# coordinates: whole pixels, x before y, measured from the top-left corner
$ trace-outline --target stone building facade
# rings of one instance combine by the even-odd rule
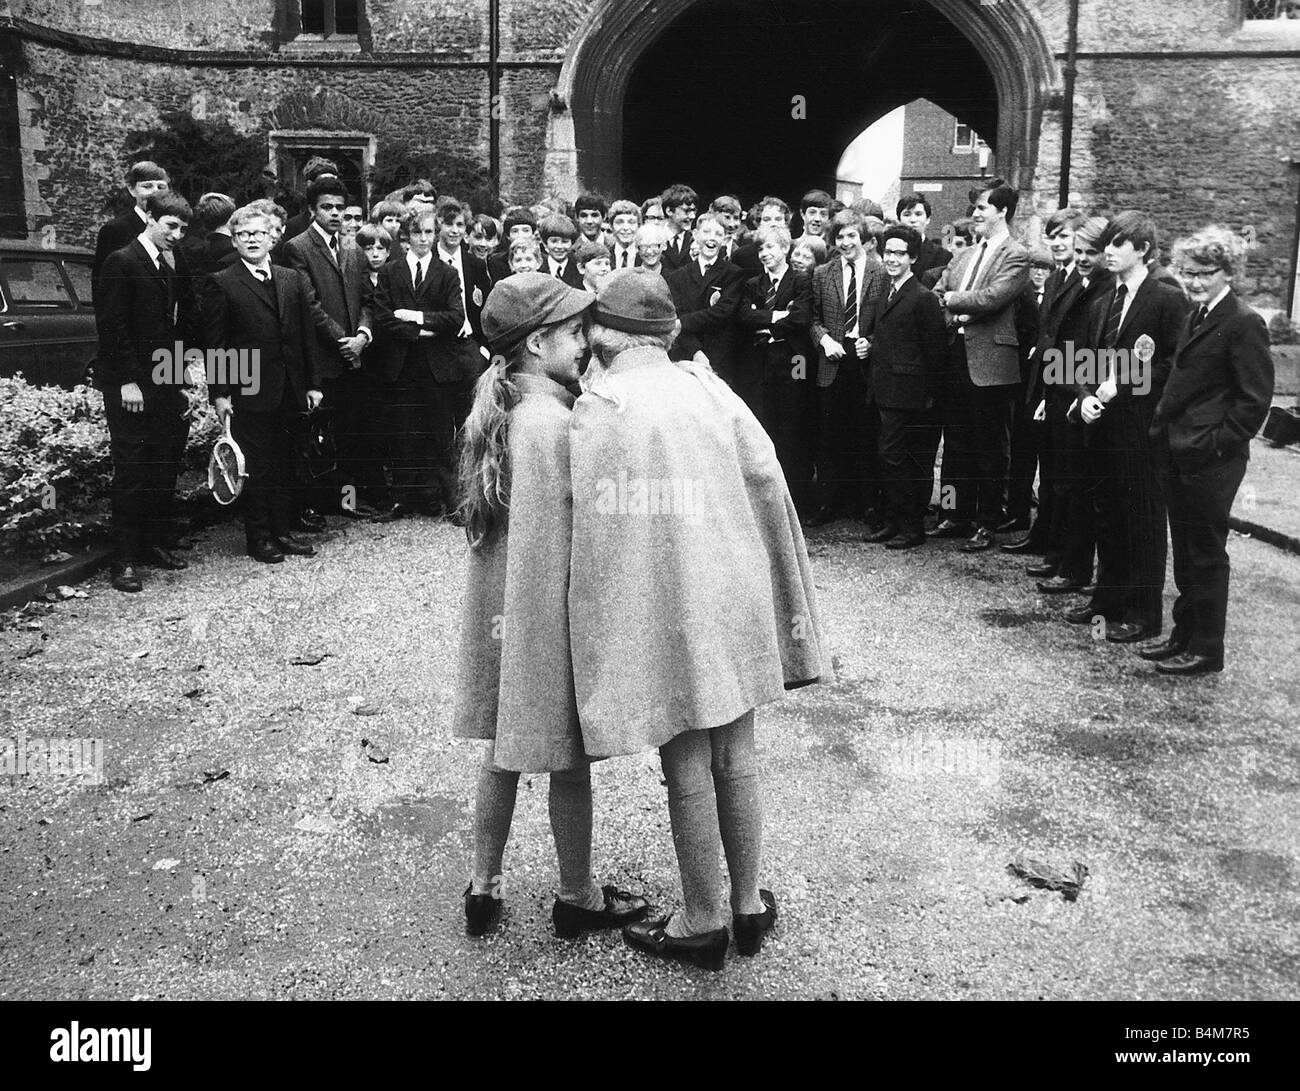
[[[1268,18],[1269,4],[1232,0],[185,0],[0,0],[0,229],[6,234],[88,243],[101,216],[105,185],[120,174],[123,139],[171,109],[197,111],[267,140],[269,163],[277,159],[273,143],[345,135],[363,159],[397,137],[434,153],[451,150],[495,168],[504,197],[529,201],[548,191],[571,196],[586,186],[634,196],[687,170],[693,154],[709,161],[697,185],[706,191],[730,169],[743,196],[834,184],[834,163],[851,138],[891,108],[924,96],[975,126],[994,148],[999,170],[1022,189],[1028,216],[1055,209],[1062,195],[1097,211],[1139,206],[1153,212],[1171,236],[1213,219],[1248,233],[1254,247],[1246,290],[1264,307],[1295,308],[1300,146],[1300,19]],[[724,50],[743,28],[756,33],[736,56]],[[315,27],[322,11],[330,12],[332,35]]]

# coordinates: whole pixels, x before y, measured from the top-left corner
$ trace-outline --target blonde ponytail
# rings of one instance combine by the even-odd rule
[[[471,548],[477,549],[486,545],[503,524],[509,504],[508,427],[510,412],[520,399],[510,377],[516,361],[495,357],[493,364],[477,379],[472,405],[460,434],[459,481],[460,502],[459,510]]]

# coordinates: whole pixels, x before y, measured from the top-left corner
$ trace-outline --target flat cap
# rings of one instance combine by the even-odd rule
[[[639,334],[664,334],[673,332],[677,319],[676,310],[665,280],[658,273],[640,269],[624,269],[615,272],[605,280],[596,303],[594,316],[601,324],[623,332]]]
[[[490,348],[494,353],[506,353],[515,347],[529,334],[542,327],[563,321],[581,313],[596,301],[595,294],[573,288],[557,278],[538,272],[522,272],[508,276],[497,283],[489,293],[482,312],[482,328]]]

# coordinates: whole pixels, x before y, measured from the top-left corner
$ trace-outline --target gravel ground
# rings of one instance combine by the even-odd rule
[[[210,530],[184,574],[149,573],[144,595],[118,595],[101,581],[37,619],[41,628],[0,631],[0,738],[103,738],[105,784],[50,773],[0,777],[0,998],[732,998],[1229,999],[1294,997],[1300,982],[1297,885],[1300,559],[1235,536],[1228,673],[1198,680],[1161,679],[1129,652],[1057,619],[1062,603],[1038,596],[1010,556],[965,557],[949,542],[899,556],[858,542],[859,526],[843,522],[809,537],[834,664],[826,681],[759,712],[766,806],[766,875],[780,902],[780,923],[758,959],[731,958],[721,975],[654,961],[627,950],[615,933],[559,942],[548,930],[555,878],[542,776],[523,781],[507,868],[508,911],[501,933],[482,941],[465,938],[460,895],[466,882],[472,789],[480,745],[448,738],[464,540],[452,526],[425,520],[334,529],[316,557],[264,568],[244,558],[233,525]],[[596,765],[598,876],[673,905],[679,890],[656,757],[648,753]],[[1088,873],[1076,902],[1010,876],[1007,865],[1021,857]]]

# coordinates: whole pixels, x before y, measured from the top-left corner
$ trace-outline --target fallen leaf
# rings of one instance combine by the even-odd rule
[[[309,652],[296,656],[290,660],[291,665],[297,665],[314,666],[319,664],[326,658],[330,657],[333,654],[325,650],[325,652]]]
[[[179,859],[174,859],[169,858],[158,860],[153,866],[153,870],[170,870],[174,868],[180,863]]]
[[[326,834],[335,832],[334,823],[328,819],[318,816],[306,816],[294,825],[294,829],[306,832]]]
[[[138,822],[150,819],[154,816],[155,812],[145,812],[145,813],[132,817],[130,822]]]
[[[201,772],[204,784],[215,782],[229,778],[231,774],[228,768],[214,771],[205,770]]]
[[[353,714],[360,716],[372,716],[379,715],[381,711],[381,707],[371,704],[362,704],[353,709]]]
[[[76,589],[68,585],[59,585],[55,590],[60,599],[69,599],[77,596]]]
[[[190,699],[196,698],[205,692],[202,687],[195,687],[185,692],[183,696]]]
[[[42,564],[49,565],[62,563],[72,559],[72,555],[65,551],[57,550],[45,555],[42,559]]]
[[[149,656],[150,650],[146,649],[134,653],[133,658],[138,659],[142,659]]]

